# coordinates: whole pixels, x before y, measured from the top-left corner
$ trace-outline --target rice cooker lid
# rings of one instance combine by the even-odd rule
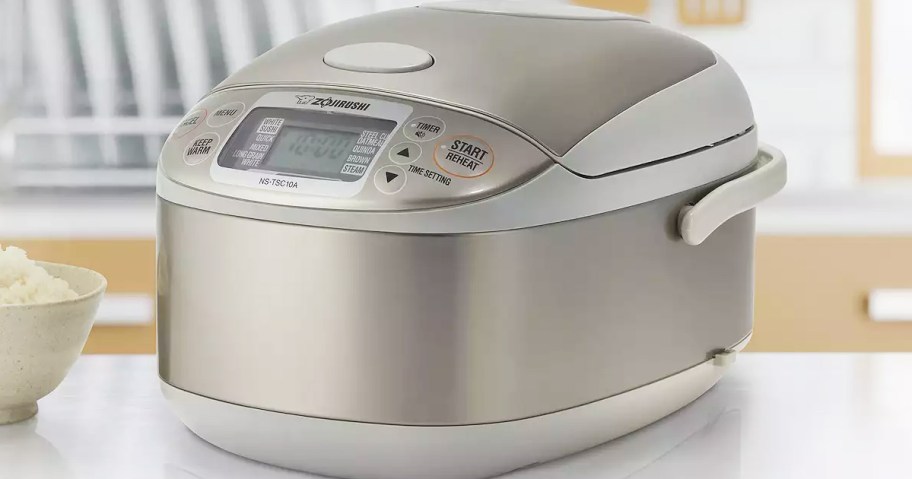
[[[721,105],[743,105],[721,113],[725,121],[686,121],[701,108],[676,111],[674,140],[669,139],[667,127],[650,127],[651,119],[667,111],[668,98],[659,112],[635,119],[641,135],[622,134],[619,141],[644,145],[651,143],[663,147],[630,147],[631,153],[612,152],[617,143],[585,154],[568,154],[580,141],[642,101],[716,66],[720,62],[709,48],[685,36],[654,26],[640,19],[607,11],[549,3],[494,1],[473,1],[438,4],[389,11],[340,22],[312,31],[270,51],[225,80],[217,89],[251,85],[332,85],[392,93],[471,110],[499,120],[524,133],[565,167],[583,176],[595,176],[695,150],[734,136],[753,126],[753,116],[745,94],[714,100]],[[739,80],[733,75],[720,81],[738,84],[734,88],[703,81],[701,92],[678,90],[678,97],[725,96],[729,91],[744,92]],[[346,68],[340,64],[353,59],[357,62],[379,62],[378,68]],[[721,114],[701,112],[699,118]]]
[[[464,12],[538,18],[545,18],[575,20],[632,20],[645,21],[640,18],[608,10],[582,7],[557,3],[549,3],[529,1],[503,0],[458,0],[430,3],[422,5],[423,8]]]

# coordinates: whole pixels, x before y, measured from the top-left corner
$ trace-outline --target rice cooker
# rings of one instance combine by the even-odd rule
[[[484,478],[585,449],[640,428],[688,404],[713,386],[747,342],[752,330],[755,204],[783,188],[787,164],[779,151],[759,144],[751,105],[739,77],[723,59],[700,43],[637,18],[606,11],[555,4],[471,1],[431,4],[370,15],[314,30],[270,51],[222,82],[184,117],[165,143],[158,170],[158,348],[161,385],[173,410],[194,433],[222,449],[266,463],[344,478]]]

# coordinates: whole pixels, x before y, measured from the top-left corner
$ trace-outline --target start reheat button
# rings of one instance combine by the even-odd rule
[[[447,138],[440,142],[435,149],[434,160],[439,168],[452,175],[463,178],[473,178],[481,176],[488,172],[494,165],[494,152],[490,145],[480,138],[469,135],[460,135]]]

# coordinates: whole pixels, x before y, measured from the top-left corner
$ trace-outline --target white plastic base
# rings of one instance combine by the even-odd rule
[[[724,361],[710,360],[672,376],[625,393],[575,408],[517,421],[467,426],[398,426],[323,419],[273,412],[226,403],[186,392],[162,382],[163,393],[181,420],[197,435],[220,448],[257,461],[331,476],[364,479],[475,479],[493,476],[574,453],[629,433],[668,415],[696,399],[716,383],[731,363],[731,354]],[[749,337],[731,349],[738,351],[747,344]]]

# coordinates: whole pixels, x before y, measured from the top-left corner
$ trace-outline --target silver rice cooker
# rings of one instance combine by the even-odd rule
[[[784,187],[787,164],[779,151],[759,144],[751,106],[739,77],[722,58],[698,42],[628,15],[556,4],[472,1],[434,4],[365,16],[312,31],[268,52],[221,83],[184,117],[164,146],[158,171],[158,348],[161,385],[173,410],[194,433],[221,448],[258,461],[334,476],[383,479],[420,478],[454,479],[487,477],[582,450],[640,428],[688,404],[713,386],[749,339],[752,330],[755,205]]]

